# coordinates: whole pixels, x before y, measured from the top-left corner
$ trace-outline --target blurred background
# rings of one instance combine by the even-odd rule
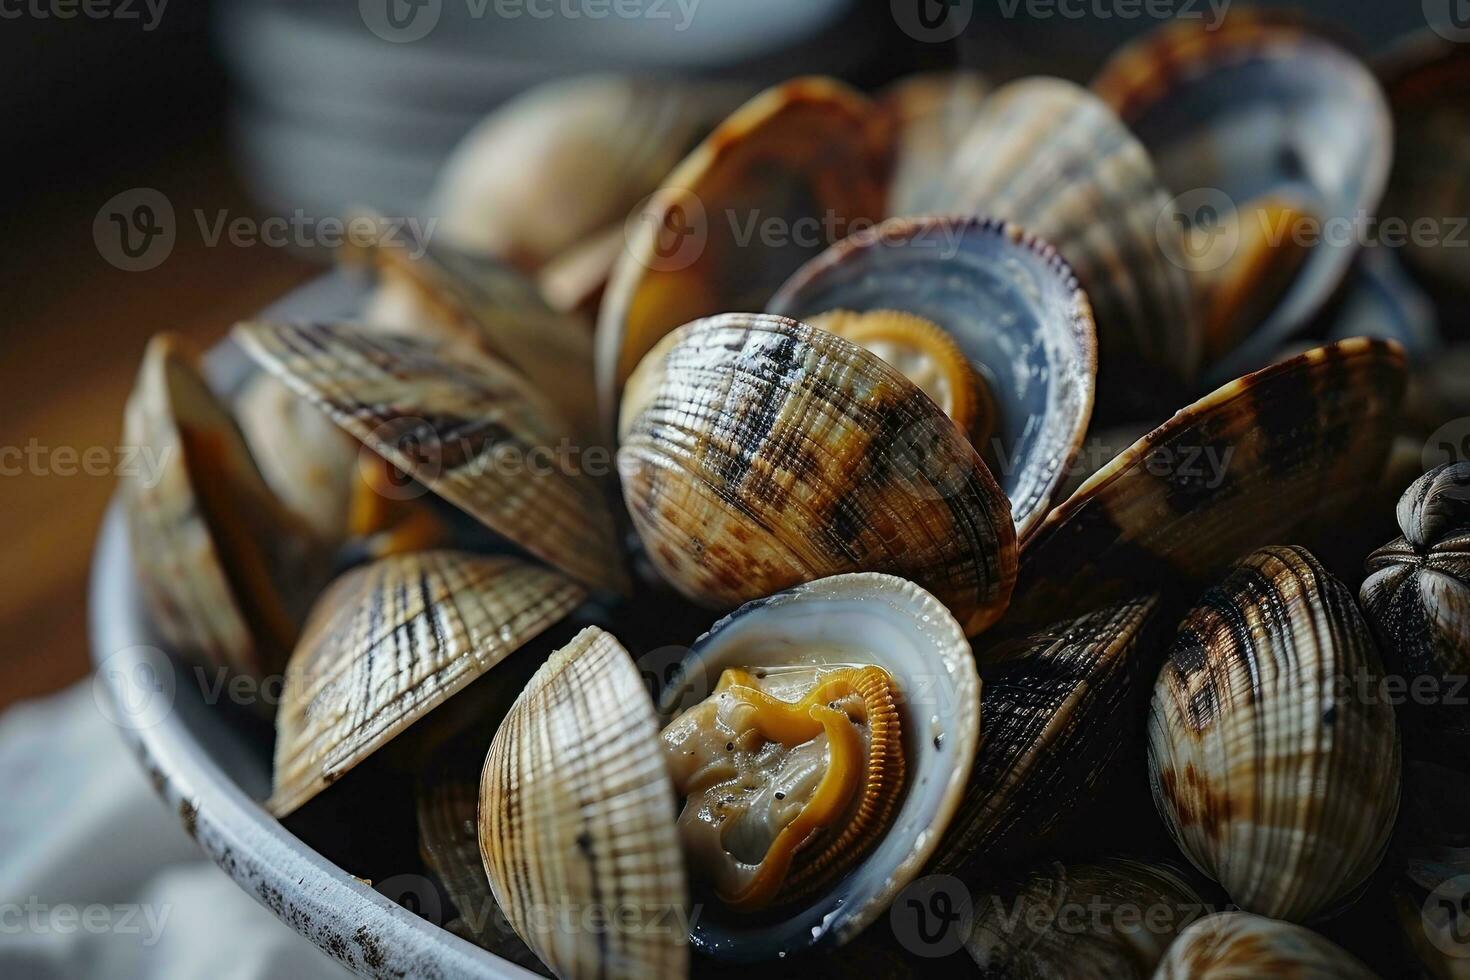
[[[85,577],[93,536],[114,483],[111,472],[90,472],[76,454],[119,443],[121,410],[146,337],[166,327],[211,343],[235,321],[320,272],[331,256],[293,243],[232,242],[222,222],[280,217],[310,223],[363,203],[397,216],[416,213],[445,155],[476,121],[511,95],[548,78],[591,71],[626,71],[675,79],[687,73],[762,83],[797,73],[831,73],[868,89],[912,70],[965,63],[996,82],[1037,70],[1085,80],[1119,41],[1158,25],[1147,16],[1098,16],[1093,2],[1061,0],[1069,14],[1028,21],[1010,0],[947,0],[969,14],[958,38],[920,38],[900,26],[921,0],[587,0],[238,0],[234,2],[17,0],[0,6],[0,99],[12,176],[0,184],[10,244],[0,265],[3,296],[0,445],[29,453],[18,474],[0,477],[0,527],[10,559],[0,571],[0,706],[62,687],[86,672]],[[177,235],[165,261],[130,272],[99,248],[93,227],[108,200],[141,188],[159,190],[175,211]],[[1310,0],[1301,4],[1340,25],[1369,54],[1426,23],[1420,2]],[[1191,0],[1205,16],[1222,0]]]

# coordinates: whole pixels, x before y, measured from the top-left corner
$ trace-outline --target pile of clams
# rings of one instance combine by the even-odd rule
[[[126,413],[126,437],[167,462],[159,480],[121,486],[141,589],[161,641],[177,658],[285,683],[273,721],[274,786],[261,805],[352,877],[426,876],[441,895],[439,925],[533,972],[565,978],[718,976],[731,972],[1048,977],[1452,975],[1445,945],[1464,932],[1431,901],[1465,864],[1453,827],[1470,813],[1470,701],[1460,698],[1470,654],[1470,446],[1423,436],[1454,421],[1431,370],[1443,297],[1470,286],[1461,261],[1420,250],[1405,257],[1259,234],[1261,226],[1377,209],[1396,153],[1391,120],[1463,149],[1465,109],[1438,111],[1429,78],[1463,77],[1463,51],[1381,68],[1392,89],[1329,32],[1296,17],[1234,14],[1217,33],[1171,24],[1117,54],[1088,88],[1054,77],[995,81],[962,70],[911,76],[870,97],[829,78],[800,78],[759,93],[597,76],[527,94],[470,134],[434,198],[444,234],[417,244],[386,234],[354,246],[339,273],[362,282],[360,315],[335,323],[239,323],[230,334],[255,371],[229,398],[216,391],[187,341],[162,333],[149,344]],[[1464,191],[1434,157],[1395,168],[1390,200],[1422,213]],[[1231,215],[1172,214],[1177,201],[1204,186],[1235,202]],[[750,216],[822,231],[773,243],[739,233]],[[1191,248],[1218,218],[1239,244],[1220,262]]]

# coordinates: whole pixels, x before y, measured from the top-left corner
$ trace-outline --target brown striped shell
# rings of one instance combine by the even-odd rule
[[[1470,462],[1444,464],[1418,478],[1403,494],[1396,509],[1402,536],[1373,552],[1367,560],[1368,576],[1359,592],[1365,614],[1377,637],[1385,660],[1414,684],[1424,677],[1434,680],[1439,697],[1426,704],[1415,698],[1403,709],[1404,718],[1424,726],[1430,748],[1464,758],[1470,754],[1470,710],[1453,693],[1470,673]]]
[[[721,312],[761,309],[772,293],[801,263],[853,230],[870,225],[883,216],[888,171],[886,117],[861,95],[830,78],[801,78],[770,88],[737,110],[670,174],[640,213],[630,217],[627,246],[611,276],[599,316],[596,357],[598,395],[604,414],[613,418],[627,377],[659,340],[682,323]],[[771,229],[783,239],[775,245],[765,233]]]
[[[613,75],[590,75],[543,84],[509,101],[471,130],[444,165],[430,207],[439,220],[433,232],[455,247],[505,260],[527,269],[537,268],[607,228],[619,225],[638,201],[652,192],[688,151],[733,107],[740,94],[723,86],[684,80],[678,83]]]
[[[1250,549],[1281,540],[1304,540],[1328,527],[1373,482],[1383,465],[1405,382],[1404,354],[1393,342],[1356,338],[1319,348],[1238,379],[1184,409],[1108,463],[1051,513],[1027,544],[1006,626],[1035,626],[1139,591],[1206,582]]]
[[[713,607],[730,607],[798,583],[848,571],[882,571],[911,579],[940,598],[973,635],[995,620],[1007,604],[1014,574],[1015,534],[1008,502],[973,448],[942,411],[908,379],[874,355],[836,336],[785,318],[758,314],[727,314],[688,324],[665,339],[631,378],[622,406],[618,463],[628,510],[653,563],[668,582],[691,599]]]
[[[181,336],[161,332],[150,341],[125,411],[124,441],[157,469],[137,467],[122,475],[121,489],[136,569],[153,623],[169,649],[182,656],[260,677],[277,673],[292,645],[306,607],[323,576],[322,559],[309,528],[283,507],[264,482],[235,423],[201,376],[198,352]]]
[[[642,677],[628,652],[609,634],[591,626],[543,664],[516,701],[492,741],[482,777],[479,817],[480,852],[496,899],[516,931],[546,965],[562,979],[680,977],[688,974],[688,888],[674,824],[676,800],[660,747],[658,719]]]
[[[1170,260],[1162,239],[1178,230],[1159,219],[1169,201],[1145,150],[1105,105],[1081,87],[1055,78],[1030,78],[1005,85],[987,99],[968,134],[955,151],[946,177],[930,196],[915,202],[916,210],[967,213],[1011,221],[1054,246],[1075,271],[1092,304],[1098,331],[1101,396],[1111,403],[1137,400],[1138,393],[1127,386],[1146,384],[1153,398],[1162,383],[1189,381],[1199,366],[1201,326],[1184,269]]]
[[[627,583],[611,514],[593,470],[594,456],[572,442],[568,429],[552,407],[515,372],[485,358],[454,353],[425,341],[396,336],[370,336],[348,324],[246,324],[235,327],[234,337],[263,366],[322,409],[363,444],[426,487],[524,549],[589,585],[621,591]]]
[[[1375,980],[1375,975],[1356,958],[1326,938],[1301,926],[1245,912],[1231,911],[1212,914],[1193,923],[1173,942],[1154,976],[1158,980],[1254,980],[1265,976],[1285,980]]]
[[[278,817],[290,814],[519,648],[569,614],[585,599],[585,589],[555,571],[512,559],[446,551],[426,551],[389,557],[344,573],[317,601],[287,666],[283,696],[277,718],[273,791],[266,807]]]
[[[1269,547],[1245,557],[1219,585],[1207,591],[1181,625],[1155,689],[1149,727],[1151,776],[1157,807],[1176,842],[1198,869],[1221,883],[1235,904],[1250,911],[1303,923],[1333,913],[1354,897],[1382,860],[1398,810],[1400,794],[1400,745],[1393,707],[1380,690],[1383,669],[1370,634],[1349,591],[1301,547]]]
[[[894,118],[895,156],[888,200],[888,213],[894,215],[915,215],[923,210],[921,204],[943,178],[951,156],[973,122],[990,87],[982,75],[971,70],[958,69],[918,73],[900,79],[879,93],[879,107]]]
[[[1070,864],[1052,862],[1016,879],[1007,880],[973,899],[974,921],[964,945],[984,977],[1011,980],[1048,980],[1063,976],[1076,980],[1148,980],[1173,939],[1208,908],[1184,874],[1168,864],[1121,858],[1105,858],[1094,862]]]
[[[585,325],[568,315],[551,310],[533,283],[514,269],[494,259],[461,252],[433,241],[413,241],[399,233],[378,235],[366,248],[366,255],[375,267],[378,285],[363,311],[363,318],[371,327],[425,337],[489,356],[516,370],[553,405],[582,441],[590,442],[600,433],[593,384],[592,339]]]
[[[1132,729],[1139,659],[1146,655],[1147,630],[1159,604],[1153,597],[1123,602],[1004,645],[990,645],[984,637],[976,643],[976,654],[982,665],[982,742],[962,804],[932,863],[933,870],[969,878],[999,864],[1032,855],[1055,839],[1118,763]]]

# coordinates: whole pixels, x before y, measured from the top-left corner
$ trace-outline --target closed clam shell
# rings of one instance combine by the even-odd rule
[[[1470,975],[1470,957],[1465,956],[1467,945],[1464,931],[1465,897],[1470,891],[1470,848],[1426,846],[1415,846],[1406,852],[1404,869],[1392,887],[1392,901],[1398,925],[1410,952],[1425,975],[1441,980],[1463,980]]]
[[[1356,958],[1326,938],[1301,926],[1245,912],[1230,911],[1216,913],[1196,921],[1173,942],[1154,976],[1159,980],[1252,980],[1267,976],[1284,980],[1373,980],[1375,975]]]
[[[293,644],[304,609],[318,584],[320,558],[308,527],[283,507],[265,483],[234,421],[200,374],[198,352],[181,336],[161,332],[150,341],[125,411],[124,442],[155,462],[156,471],[135,466],[121,476],[121,488],[137,572],[153,623],[171,652],[213,665],[226,666],[257,677],[276,673]]]
[[[1182,871],[1165,863],[1117,857],[1077,864],[1048,863],[1019,878],[1009,879],[975,898],[973,927],[964,944],[984,977],[1014,980],[1047,980],[1060,976],[1084,980],[1113,980],[1117,978],[1149,979],[1173,939],[1208,908]]]
[[[350,570],[333,583],[315,604],[287,666],[283,696],[277,718],[273,791],[266,807],[278,817],[290,814],[519,648],[569,614],[587,595],[584,588],[557,572],[513,559],[447,551],[427,551],[393,556]]]
[[[391,335],[371,336],[348,324],[247,324],[236,326],[234,336],[255,359],[368,447],[418,482],[522,548],[589,585],[621,590],[626,580],[611,514],[592,470],[593,457],[572,441],[566,422],[519,374],[489,359],[450,351],[426,341]],[[557,452],[572,454],[557,461]]]
[[[922,317],[948,332],[979,371],[995,403],[999,419],[991,444],[976,447],[998,461],[996,478],[1010,500],[1018,537],[1022,542],[1045,515],[1082,442],[1091,415],[1097,354],[1090,306],[1067,265],[1051,247],[1012,225],[985,219],[938,218],[890,219],[870,234],[858,234],[839,243],[798,271],[771,300],[767,311],[804,320],[831,310],[895,309]]]
[[[1016,544],[1009,504],[974,449],[938,406],[895,369],[855,344],[789,319],[763,314],[726,314],[688,324],[663,340],[630,381],[622,406],[618,463],[627,507],[652,562],[667,581],[691,599],[713,607],[731,607],[795,584],[843,572],[880,571],[908,578],[936,595],[973,634],[998,618],[1011,594]]]
[[[590,626],[544,664],[516,701],[494,738],[483,771],[479,816],[480,851],[496,900],[521,938],[559,978],[679,977],[688,973],[688,888],[674,824],[676,799],[660,746],[658,719],[642,677],[628,652],[608,633]]]
[[[1339,288],[1362,239],[1357,224],[1376,212],[1388,179],[1393,127],[1385,97],[1367,66],[1323,35],[1269,13],[1236,13],[1219,25],[1181,17],[1117,52],[1092,83],[1093,90],[1112,106],[1151,154],[1159,175],[1188,221],[1221,219],[1224,203],[1246,214],[1248,203],[1267,194],[1286,194],[1304,203],[1320,233],[1291,285],[1235,351],[1211,365],[1205,380],[1215,384],[1265,364],[1283,341],[1307,325]],[[1350,234],[1328,233],[1338,222],[1353,230]]]
[[[1391,342],[1359,338],[1322,347],[1238,379],[1184,409],[1109,462],[1052,512],[1026,545],[1007,625],[1034,625],[1142,590],[1179,587],[1208,580],[1250,549],[1279,540],[1302,540],[1324,529],[1375,481],[1385,458],[1405,382],[1402,349]]]
[[[1000,646],[979,639],[975,648],[982,667],[982,740],[965,797],[931,865],[935,871],[970,877],[1003,862],[1020,860],[1052,842],[1118,763],[1133,731],[1137,660],[1145,655],[1146,631],[1159,604],[1151,597],[1122,602]]]
[[[518,372],[553,405],[583,441],[590,441],[599,434],[593,383],[592,339],[585,325],[572,316],[551,309],[532,282],[515,269],[491,257],[473,255],[429,240],[419,241],[379,221],[380,234],[364,249],[376,269],[379,285],[363,312],[363,319],[372,326],[406,334],[423,336],[495,358]]]
[[[880,839],[840,875],[776,916],[731,914],[711,900],[691,928],[694,947],[713,958],[743,961],[776,960],[816,948],[824,958],[865,932],[925,867],[965,796],[981,730],[981,687],[973,654],[960,626],[935,597],[909,581],[875,572],[833,576],[745,604],[696,640],[660,698],[661,714],[670,719],[706,699],[727,669],[777,672],[794,667],[870,665],[882,668],[892,680],[898,712],[904,772],[901,798]]]
[[[895,156],[888,200],[888,213],[895,215],[913,215],[923,210],[921,205],[941,180],[948,167],[949,159],[973,122],[990,87],[981,74],[968,69],[922,72],[901,78],[879,94],[879,107],[894,118]]]
[[[510,101],[471,130],[445,164],[432,198],[431,211],[439,217],[435,233],[457,248],[501,258],[524,268],[535,268],[609,226],[621,224],[631,207],[648,194],[733,105],[738,95],[721,86],[681,79],[678,83],[614,75],[589,75],[541,85]]]
[[[1306,922],[1333,913],[1353,898],[1382,860],[1399,806],[1401,774],[1399,737],[1392,704],[1378,689],[1384,672],[1371,636],[1348,590],[1301,547],[1268,547],[1243,559],[1219,585],[1207,591],[1183,622],[1156,685],[1149,725],[1151,778],[1157,807],[1176,843],[1201,871],[1220,882],[1235,904],[1252,912]]]
[[[803,77],[769,89],[735,111],[668,176],[643,209],[630,219],[627,246],[611,276],[599,316],[596,357],[598,393],[604,414],[613,418],[626,379],[660,339],[675,328],[694,319],[728,311],[760,310],[775,289],[802,263],[847,234],[883,217],[888,171],[887,117],[858,93],[831,79]]]
[[[1393,168],[1383,213],[1403,220],[1410,229],[1426,220],[1436,225],[1455,225],[1470,213],[1470,190],[1463,176],[1470,165],[1470,54],[1470,45],[1449,40],[1428,29],[1397,46],[1379,63],[1378,74],[1386,91],[1394,122]],[[1463,247],[1465,234],[1443,226],[1439,237],[1409,236],[1402,250],[1407,262],[1451,303],[1470,292],[1470,251]]]
[[[255,375],[237,398],[232,411],[264,479],[283,504],[308,525],[319,540],[330,543],[340,542],[346,534],[360,445],[317,408],[274,377],[262,372]]]
[[[1470,673],[1470,462],[1445,464],[1421,476],[1405,491],[1396,508],[1402,536],[1373,552],[1367,560],[1368,576],[1359,592],[1365,614],[1377,637],[1385,660],[1412,681],[1432,678],[1441,696],[1426,704],[1415,698],[1403,708],[1405,717],[1425,726],[1430,737],[1427,747],[1466,758],[1470,747],[1470,711],[1455,693]]]
[[[1144,148],[1101,101],[1072,83],[1052,78],[1028,78],[1006,85],[987,99],[968,134],[954,153],[946,178],[930,197],[916,202],[918,211],[961,212],[1011,221],[1054,246],[1076,273],[1091,302],[1097,325],[1102,384],[1113,388],[1106,400],[1113,403],[1137,400],[1141,393],[1131,386],[1148,385],[1144,398],[1156,396],[1160,386],[1188,381],[1199,367],[1201,326],[1184,269],[1171,260],[1161,241],[1178,230],[1158,220],[1168,200]]]

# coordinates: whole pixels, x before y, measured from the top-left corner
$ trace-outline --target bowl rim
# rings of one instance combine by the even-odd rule
[[[537,975],[472,944],[403,907],[328,860],[287,830],[214,758],[174,703],[175,684],[165,684],[166,699],[145,702],[138,712],[140,684],[173,669],[145,614],[132,564],[130,540],[120,499],[114,495],[99,532],[91,567],[88,608],[93,695],[147,775],[151,785],[207,855],[242,888],[293,930],[363,977],[502,978],[506,980],[539,980]],[[299,319],[341,314],[343,301],[355,302],[361,291],[341,272],[333,272],[300,288],[262,314]],[[156,689],[142,690],[144,699],[155,698]],[[227,352],[216,346],[214,358]]]

